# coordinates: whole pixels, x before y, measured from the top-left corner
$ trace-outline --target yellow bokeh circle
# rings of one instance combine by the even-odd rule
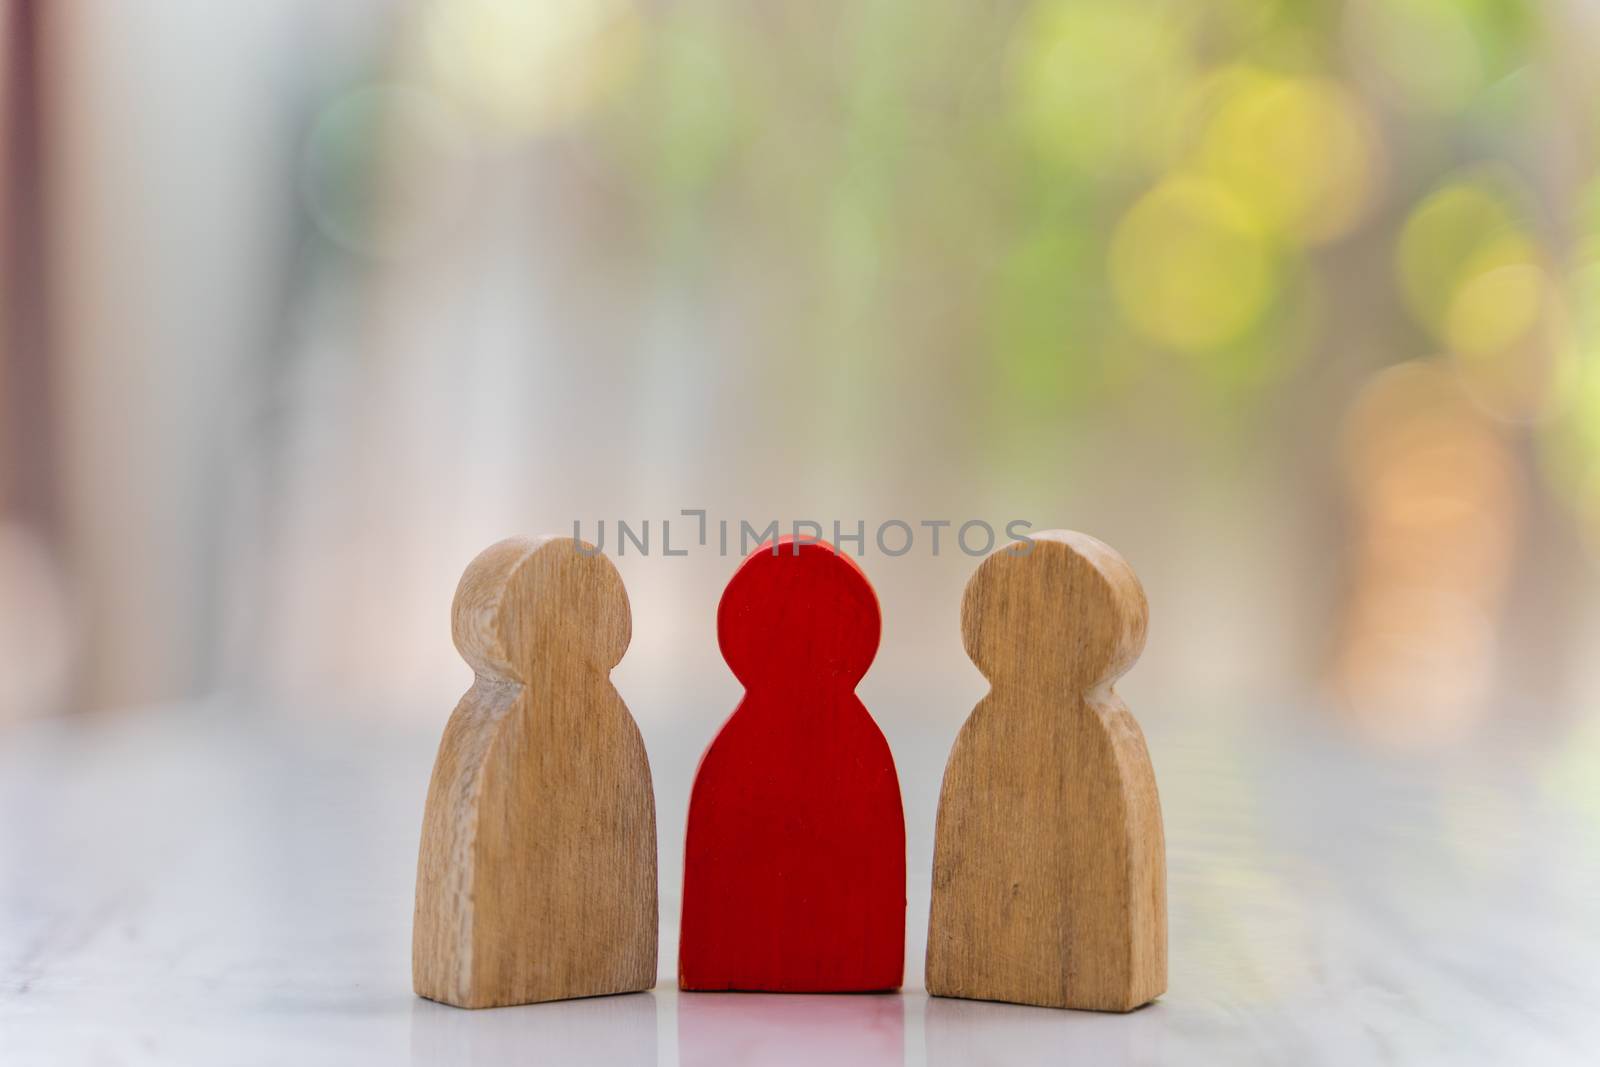
[[[1252,70],[1235,70],[1226,80],[1220,105],[1208,124],[1199,152],[1204,171],[1251,204],[1267,225],[1304,244],[1320,244],[1345,235],[1362,219],[1371,205],[1378,174],[1378,139],[1360,103],[1338,83],[1326,79],[1286,78]]]
[[[1163,182],[1135,204],[1121,220],[1110,243],[1110,279],[1123,316],[1140,334],[1161,344],[1183,351],[1205,351],[1220,347],[1242,336],[1260,319],[1275,290],[1276,256],[1259,220],[1243,203],[1212,181],[1184,175]]]
[[[1044,159],[1066,168],[1095,176],[1115,175],[1158,160],[1174,131],[1184,91],[1193,76],[1193,63],[1182,25],[1158,8],[1109,0],[1039,0],[1019,24],[1010,59],[1017,119],[1023,134]]]

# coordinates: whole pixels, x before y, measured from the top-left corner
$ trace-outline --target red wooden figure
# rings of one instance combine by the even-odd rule
[[[902,984],[905,934],[905,829],[898,781],[889,745],[853,690],[878,650],[881,622],[876,596],[858,565],[826,543],[787,539],[760,548],[743,562],[724,592],[718,611],[718,638],[724,658],[747,692],[705,753],[696,772],[688,818],[679,972],[681,989],[834,992],[893,990]]]

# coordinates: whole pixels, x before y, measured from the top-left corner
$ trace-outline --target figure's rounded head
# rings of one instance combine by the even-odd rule
[[[967,654],[992,683],[1035,681],[1047,685],[1070,684],[1084,690],[1112,682],[1134,663],[1144,647],[1148,610],[1143,589],[1132,569],[1116,551],[1091,536],[1071,531],[1049,531],[1033,534],[1031,551],[1015,552],[1016,545],[995,552],[983,561],[967,584],[962,605],[962,633]]]
[[[875,655],[880,638],[881,616],[877,599],[868,579],[854,561],[826,542],[785,538],[757,549],[740,566],[724,591],[718,609],[718,638],[724,659],[748,690],[753,679],[782,680],[787,684],[836,683],[852,687],[865,674]]]
[[[458,586],[453,605],[453,637],[458,650],[479,675],[507,680],[528,681],[535,662],[548,655],[574,655],[605,672],[620,662],[631,637],[631,613],[622,580],[610,560],[591,545],[570,538],[549,536],[535,539],[511,538],[486,548],[467,567]]]

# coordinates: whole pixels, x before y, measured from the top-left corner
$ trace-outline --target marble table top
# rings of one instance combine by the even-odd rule
[[[476,1013],[420,1001],[410,990],[410,926],[419,818],[438,727],[390,727],[370,717],[293,713],[218,702],[26,723],[0,731],[0,1063],[827,1064],[1231,1063],[1578,1064],[1600,1063],[1600,738],[1507,738],[1423,754],[1376,753],[1315,716],[1243,716],[1220,728],[1147,729],[1162,791],[1169,851],[1171,979],[1161,1001],[1123,1017],[929,998],[921,990],[932,822],[948,724],[886,728],[903,772],[911,875],[906,989],[892,996],[679,995],[672,983],[683,811],[703,732],[645,723],[661,808],[662,982],[650,993]]]

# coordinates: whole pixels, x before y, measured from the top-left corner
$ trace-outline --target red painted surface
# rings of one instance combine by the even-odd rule
[[[718,637],[724,657],[747,693],[703,756],[694,783],[688,819],[679,974],[682,989],[838,992],[896,989],[903,980],[905,921],[905,830],[898,780],[888,744],[853,689],[876,655],[881,625],[876,595],[857,565],[825,543],[785,540],[752,553],[732,578],[718,608]]]

